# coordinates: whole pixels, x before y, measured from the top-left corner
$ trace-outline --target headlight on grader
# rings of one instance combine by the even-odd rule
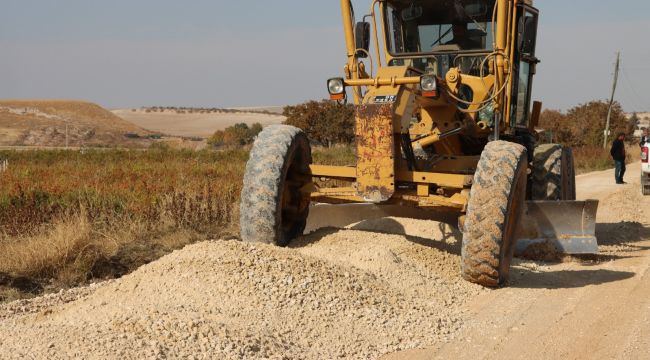
[[[327,85],[331,100],[341,100],[345,99],[345,87],[343,78],[333,78],[328,80]]]
[[[426,97],[437,98],[439,95],[437,81],[436,77],[433,75],[423,75],[420,79],[420,87],[422,92],[422,96]]]

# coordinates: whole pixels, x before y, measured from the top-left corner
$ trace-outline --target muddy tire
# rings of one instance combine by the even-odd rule
[[[544,144],[535,148],[531,180],[531,200],[546,200],[550,201],[569,200],[576,200],[576,194],[575,172],[574,168],[572,149],[556,144]]]
[[[490,287],[502,286],[507,280],[514,249],[516,227],[524,208],[527,180],[527,153],[525,148],[518,144],[501,141],[488,143],[482,154],[474,178],[464,223],[461,256],[461,269],[463,278],[471,282]]]
[[[274,125],[266,128],[259,134],[253,146],[246,167],[240,205],[240,233],[243,241],[265,243],[281,246],[286,246],[290,241],[303,233],[309,210],[309,197],[301,195],[299,189],[310,182],[309,169],[311,162],[311,149],[306,135],[299,128],[283,125]]]

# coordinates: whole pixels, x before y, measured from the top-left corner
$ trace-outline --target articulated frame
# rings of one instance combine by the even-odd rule
[[[327,203],[356,203],[397,204],[425,208],[445,208],[465,212],[475,168],[479,160],[479,156],[440,156],[434,161],[427,162],[428,171],[417,171],[410,169],[407,160],[401,157],[402,152],[398,147],[401,142],[400,137],[408,134],[408,128],[416,97],[408,88],[402,87],[394,103],[361,105],[356,107],[356,126],[357,162],[356,166],[336,166],[310,165],[311,176],[317,179],[322,178],[349,183],[347,187],[321,187],[314,181],[303,188],[303,194],[316,202]]]

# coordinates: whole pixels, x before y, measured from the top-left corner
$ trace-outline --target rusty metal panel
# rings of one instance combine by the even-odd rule
[[[357,194],[366,201],[373,203],[380,203],[389,200],[395,192],[395,149],[393,125],[393,104],[373,104],[371,105],[361,105],[356,108],[356,126],[355,130],[357,149]]]

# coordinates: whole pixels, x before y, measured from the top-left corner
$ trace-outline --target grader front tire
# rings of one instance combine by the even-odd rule
[[[311,149],[306,135],[299,128],[283,125],[274,125],[266,128],[260,133],[252,148],[245,172],[240,207],[240,233],[243,241],[273,244],[279,246],[285,246],[294,238],[301,235],[304,230],[309,210],[309,198],[303,197],[299,190],[309,182],[309,166],[311,162]]]
[[[482,154],[474,178],[464,224],[461,257],[461,271],[464,279],[487,287],[498,287],[507,281],[514,248],[516,227],[524,207],[527,178],[527,160],[526,149],[518,144],[501,141],[488,143]]]

